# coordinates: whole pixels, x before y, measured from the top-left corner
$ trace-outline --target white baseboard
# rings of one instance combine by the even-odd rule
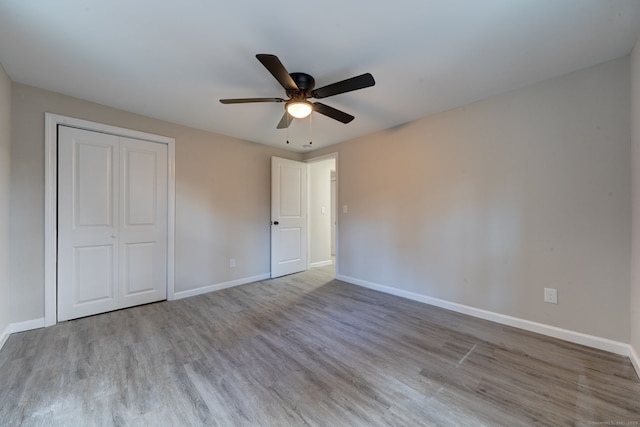
[[[629,357],[635,369],[636,373],[640,379],[640,355],[635,350],[632,346],[629,346]]]
[[[264,274],[235,280],[203,287],[191,290],[175,292],[172,299],[175,300],[189,297],[203,294],[228,288],[245,284],[268,279],[271,277],[269,273]]]
[[[8,339],[11,334],[11,326],[10,323],[0,335],[0,349],[2,349],[2,348]]]
[[[629,357],[632,364],[640,378],[640,356],[631,345],[574,331],[564,329],[497,313],[423,295],[342,275],[337,275],[336,279],[349,283],[385,293],[424,303],[479,318],[533,332]],[[174,299],[185,298],[258,281],[269,279],[270,273],[244,278],[191,290],[174,293]],[[44,327],[46,319],[40,318],[8,325],[0,335],[0,350],[11,334]]]
[[[11,333],[16,333],[30,330],[37,329],[45,327],[45,320],[46,319],[42,318],[35,319],[11,324]]]
[[[633,363],[632,347],[628,344],[619,342],[578,332],[560,328],[523,319],[497,313],[423,295],[342,275],[336,275],[337,279],[353,284],[389,294],[413,300],[475,317],[518,328],[594,348],[629,357]],[[636,371],[640,374],[637,355],[634,364]]]
[[[40,318],[27,321],[17,323],[9,324],[5,329],[0,335],[0,350],[2,348],[12,333],[16,333],[35,329],[44,328],[44,318]]]
[[[178,292],[174,293],[173,300],[189,297],[240,285],[267,279],[270,279],[270,273],[239,279],[231,281],[213,285],[191,290]],[[27,321],[10,324],[5,332],[0,337],[0,349],[10,334],[45,327],[45,318],[40,318]]]
[[[326,266],[334,264],[332,260],[325,260],[327,261],[322,261],[311,263],[309,264],[309,268],[313,268]]]

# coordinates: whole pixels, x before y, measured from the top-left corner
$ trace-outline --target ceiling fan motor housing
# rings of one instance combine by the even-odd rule
[[[315,81],[313,77],[305,73],[295,72],[290,74],[291,78],[293,79],[297,86],[299,90],[287,90],[286,92],[288,96],[292,97],[296,95],[304,94],[306,97],[310,97],[310,92],[314,89],[315,85]]]

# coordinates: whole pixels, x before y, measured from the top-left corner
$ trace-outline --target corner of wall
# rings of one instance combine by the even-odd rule
[[[9,325],[7,325],[6,329],[2,332],[0,334],[0,350],[1,350],[8,339],[11,333],[11,326]]]
[[[9,309],[10,311],[9,264],[9,258],[10,250],[9,246],[10,224],[10,163],[11,141],[11,116],[12,82],[0,63],[0,349],[4,345],[11,331]]]
[[[630,56],[631,104],[631,134],[632,156],[632,248],[630,298],[630,339],[631,353],[630,357],[638,375],[640,378],[640,36]]]
[[[633,366],[634,366],[637,375],[640,379],[640,357],[639,353],[635,350],[633,346],[630,346],[630,352],[629,357]]]

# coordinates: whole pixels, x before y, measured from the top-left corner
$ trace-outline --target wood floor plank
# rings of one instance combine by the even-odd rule
[[[464,425],[541,426],[640,425],[640,382],[628,358],[482,320],[336,281],[331,266],[273,280],[267,280],[181,300],[152,304],[62,323],[50,328],[13,334],[0,352],[0,426],[70,425],[121,426],[455,426]]]

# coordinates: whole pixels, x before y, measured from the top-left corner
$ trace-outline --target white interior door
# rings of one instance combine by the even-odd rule
[[[128,307],[166,299],[167,271],[166,267],[167,249],[167,145],[128,138],[120,138],[120,208],[119,255],[119,308]]]
[[[96,132],[60,126],[58,137],[58,154],[58,320],[67,320],[135,305],[166,299],[167,209],[167,145],[135,140]]]
[[[308,261],[307,254],[307,164],[287,159],[272,157],[271,224],[271,277],[273,278],[306,270]]]

